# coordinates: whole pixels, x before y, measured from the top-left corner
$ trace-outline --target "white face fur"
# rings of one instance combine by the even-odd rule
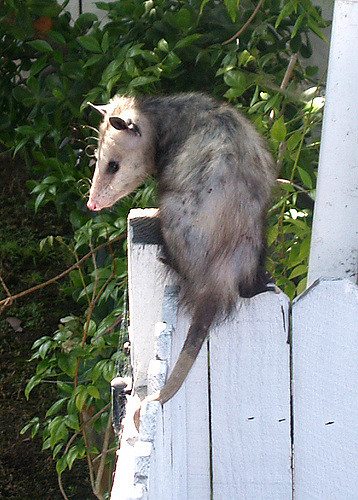
[[[121,198],[127,195],[137,188],[154,170],[154,159],[153,136],[148,119],[140,115],[136,109],[133,99],[127,98],[116,98],[107,105],[103,106],[92,106],[104,116],[100,128],[100,134],[97,152],[97,160],[87,205],[90,210],[97,211],[111,206]]]

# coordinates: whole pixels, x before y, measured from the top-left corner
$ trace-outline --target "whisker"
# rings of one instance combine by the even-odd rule
[[[91,130],[92,130],[98,134],[100,133],[98,129],[92,126],[88,125],[81,125],[81,128],[87,128]]]

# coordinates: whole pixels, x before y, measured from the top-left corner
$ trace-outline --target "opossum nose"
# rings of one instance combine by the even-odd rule
[[[98,211],[99,209],[98,205],[93,201],[89,200],[87,203],[87,207],[91,210],[94,211]]]

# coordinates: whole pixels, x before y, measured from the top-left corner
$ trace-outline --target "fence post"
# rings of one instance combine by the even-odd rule
[[[326,101],[323,124],[318,175],[308,279],[309,284],[320,278],[347,278],[356,283],[358,273],[358,236],[357,225],[358,203],[358,150],[357,143],[358,89],[358,50],[352,49],[358,47],[358,0],[335,0],[328,71]]]
[[[347,280],[322,280],[311,287],[293,303],[293,403],[294,425],[294,479],[295,497],[299,500],[311,498],[337,500],[358,499],[358,407],[357,392],[358,370],[358,287]]]

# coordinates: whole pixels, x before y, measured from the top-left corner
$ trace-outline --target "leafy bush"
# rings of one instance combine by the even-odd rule
[[[191,90],[206,91],[215,96],[226,99],[246,113],[265,136],[281,168],[281,178],[270,214],[268,227],[269,269],[279,285],[291,298],[305,287],[319,143],[317,139],[323,103],[315,69],[304,62],[312,53],[310,38],[312,32],[323,38],[321,29],[326,25],[310,0],[266,0],[240,35],[238,40],[228,41],[252,14],[256,4],[249,0],[216,2],[212,0],[127,0],[111,3],[100,2],[96,4],[108,17],[108,22],[100,22],[94,14],[84,13],[72,24],[65,2],[61,5],[54,0],[8,0],[0,6],[1,31],[0,130],[1,149],[20,156],[26,164],[34,180],[28,184],[34,196],[34,209],[40,213],[48,203],[54,203],[60,213],[72,222],[74,237],[67,241],[52,235],[41,246],[62,245],[77,263],[87,251],[93,255],[70,273],[64,289],[82,305],[83,316],[69,315],[61,320],[58,331],[36,341],[32,358],[37,362],[36,373],[26,388],[27,397],[36,385],[53,378],[57,381],[59,399],[48,411],[44,423],[34,419],[24,430],[30,429],[33,436],[41,430],[45,449],[51,448],[59,475],[76,460],[88,456],[93,489],[100,499],[104,492],[95,481],[93,463],[102,450],[88,444],[85,420],[90,418],[99,434],[104,433],[110,419],[108,382],[125,361],[116,348],[123,340],[119,329],[126,277],[125,248],[117,242],[124,230],[127,212],[133,206],[155,205],[155,190],[151,182],[107,213],[93,216],[86,211],[85,202],[93,160],[91,156],[96,142],[91,127],[96,128],[98,118],[87,109],[86,101],[107,102],[114,94],[163,93]],[[93,248],[112,240],[113,244],[97,252]]]

